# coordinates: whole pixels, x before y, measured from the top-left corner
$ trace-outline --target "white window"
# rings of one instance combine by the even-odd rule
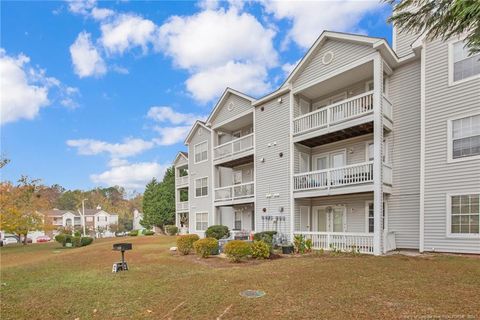
[[[453,83],[464,80],[470,79],[480,75],[480,53],[470,55],[468,48],[465,47],[465,42],[461,41],[457,41],[450,45],[450,82]]]
[[[465,236],[467,237],[480,235],[479,229],[480,209],[480,194],[466,194],[462,195],[450,195],[447,197],[448,231],[448,235],[453,236]]]
[[[206,212],[198,212],[200,213],[196,213],[196,230],[199,231],[203,231],[207,229],[208,227],[208,213]]]
[[[367,215],[366,213],[367,219],[367,230],[369,233],[373,233],[374,231],[374,206],[373,202],[367,202],[366,211],[367,209]],[[383,202],[383,206],[382,215],[383,216],[382,223],[382,230],[386,229],[385,228],[385,202]]]
[[[195,180],[195,197],[204,197],[208,195],[208,178],[206,177],[202,178],[200,178]]]
[[[372,142],[368,142],[367,147],[367,161],[373,161],[374,159],[374,143]],[[388,163],[388,143],[384,140],[382,146],[383,163]]]
[[[480,156],[480,114],[449,121],[449,159],[454,160],[468,158],[474,156]]]
[[[194,157],[195,163],[197,163],[205,161],[208,159],[208,152],[207,148],[208,146],[207,141],[203,142],[202,142],[194,146]]]
[[[235,214],[234,229],[237,230],[241,230],[242,228],[242,213],[238,211],[235,211],[234,216]]]

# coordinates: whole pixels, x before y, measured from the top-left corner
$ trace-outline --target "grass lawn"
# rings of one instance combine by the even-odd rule
[[[96,240],[91,246],[74,249],[62,249],[54,243],[1,248],[1,319],[219,319],[461,319],[480,319],[480,257],[433,255],[422,257],[388,256],[389,257],[319,255],[276,259],[262,262],[244,263],[232,266],[219,258],[200,260],[193,256],[184,257],[171,254],[168,248],[174,244],[174,237],[146,237]],[[120,254],[111,250],[112,244],[121,241],[133,242],[133,250],[125,253],[131,271],[115,274],[111,273],[111,264],[119,259]],[[258,289],[266,292],[265,296],[254,299],[242,297],[238,294],[245,289]]]

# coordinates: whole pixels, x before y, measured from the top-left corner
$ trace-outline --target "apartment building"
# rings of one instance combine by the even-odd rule
[[[480,180],[480,55],[469,56],[461,38],[446,42],[429,41],[418,35],[406,34],[394,29],[393,48],[384,39],[333,32],[323,32],[281,87],[267,96],[256,99],[230,88],[225,90],[206,122],[196,121],[185,141],[189,153],[179,153],[174,163],[176,170],[177,225],[187,232],[202,235],[209,225],[226,224],[234,234],[275,230],[288,242],[298,233],[312,240],[315,248],[350,250],[379,255],[398,248],[445,252],[480,253],[479,210]]]

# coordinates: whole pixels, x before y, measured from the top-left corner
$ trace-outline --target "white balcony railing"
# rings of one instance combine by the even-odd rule
[[[216,188],[215,191],[215,201],[226,201],[240,199],[254,197],[254,182],[247,182],[249,183],[244,183],[231,186]]]
[[[184,211],[188,211],[189,209],[189,201],[180,201],[182,202],[177,202],[176,205],[176,210],[177,212]]]
[[[303,235],[307,239],[311,239],[312,243],[312,248],[316,250],[338,250],[348,252],[353,251],[368,254],[373,254],[373,234],[365,233],[348,233],[326,232],[305,232],[294,232],[295,235]]]
[[[304,190],[319,189],[325,188],[326,189],[341,186],[373,182],[373,161],[341,167],[309,172],[294,174],[294,191]]]
[[[253,149],[253,133],[233,140],[215,147],[214,150],[214,160],[221,159],[230,156],[249,150]]]
[[[300,116],[294,119],[294,134],[304,133],[311,130],[329,126],[344,121],[350,120],[367,114],[373,112],[373,91],[367,92],[317,110]]]
[[[176,180],[176,186],[181,186],[188,185],[189,180],[189,176],[187,175],[185,176],[177,177]]]

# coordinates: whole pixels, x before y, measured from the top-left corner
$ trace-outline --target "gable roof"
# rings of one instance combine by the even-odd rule
[[[49,210],[41,212],[43,215],[52,217],[55,216],[62,216],[65,214],[69,213],[75,216],[81,216],[81,212],[78,208],[78,210],[69,210],[51,209],[53,210]],[[85,209],[85,216],[93,216],[99,213],[103,212],[110,215],[113,215],[109,213],[102,209]]]
[[[186,152],[181,151],[179,152],[178,152],[176,157],[175,158],[173,163],[175,164],[178,160],[181,157],[186,158],[184,159],[188,161],[188,153]]]
[[[312,59],[316,53],[328,39],[330,39],[372,46],[374,48],[378,48],[389,62],[392,63],[398,62],[398,57],[388,44],[386,40],[382,38],[359,35],[339,32],[327,31],[323,31],[321,35],[317,39],[294,69],[292,71],[280,88],[284,88],[290,83],[294,81]]]
[[[194,132],[196,131],[197,127],[201,126],[202,127],[209,131],[211,130],[211,129],[207,127],[203,121],[197,120],[192,126],[184,142],[184,144],[188,144],[192,137]]]
[[[229,87],[227,87],[220,98],[217,102],[209,116],[206,121],[206,124],[210,126],[212,120],[218,112],[220,109],[220,107],[225,100],[227,99],[230,94],[236,95],[250,101],[252,104],[256,99],[243,93]]]

